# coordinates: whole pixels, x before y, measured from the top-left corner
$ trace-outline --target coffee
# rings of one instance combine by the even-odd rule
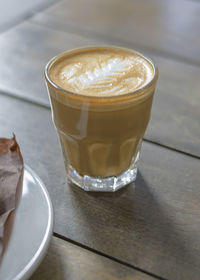
[[[132,92],[146,85],[152,78],[154,74],[152,66],[147,60],[137,54],[134,54],[125,50],[95,49],[92,51],[87,52],[87,51],[76,53],[70,56],[65,57],[51,68],[50,77],[58,86],[64,89],[79,94],[93,96],[114,96]]]
[[[139,155],[141,142],[149,120],[153,96],[155,87],[156,71],[152,63],[141,55],[133,51],[127,49],[114,47],[89,47],[67,52],[58,57],[49,63],[47,80],[53,113],[53,119],[58,132],[65,157],[67,173],[71,180],[80,185],[78,181],[80,178],[116,178],[128,170],[134,170],[136,175],[136,162]],[[79,178],[73,180],[72,176]],[[75,173],[69,173],[72,169]],[[134,179],[131,177],[130,182]]]

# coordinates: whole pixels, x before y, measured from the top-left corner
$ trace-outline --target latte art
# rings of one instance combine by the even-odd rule
[[[135,91],[148,83],[152,78],[153,74],[153,70],[151,66],[144,58],[139,56],[139,55],[121,51],[119,52],[113,52],[110,50],[99,50],[99,52],[82,53],[66,58],[53,68],[52,80],[59,86],[71,92],[87,95],[101,96],[119,95]]]
[[[149,121],[156,82],[158,76],[157,69],[151,61],[133,50],[118,47],[108,46],[93,46],[68,51],[53,58],[48,64],[45,71],[45,76],[51,104],[53,121],[59,136],[62,148],[67,176],[69,180],[86,190],[105,191],[115,191],[119,188],[135,180],[137,172],[137,163],[139,158],[142,139]]]

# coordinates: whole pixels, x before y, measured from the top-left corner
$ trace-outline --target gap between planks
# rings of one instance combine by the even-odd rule
[[[30,105],[36,106],[40,107],[44,109],[51,110],[51,106],[43,102],[37,101],[33,99],[29,98],[25,98],[25,97],[13,94],[11,92],[3,91],[0,90],[0,95],[7,96],[5,97],[16,99],[16,100],[24,102]],[[154,140],[151,140],[144,137],[143,140],[145,142],[152,143],[150,144],[156,145],[161,147],[175,152],[180,153],[193,158],[200,159],[200,156],[184,151],[173,147],[174,146],[169,146],[161,143]]]
[[[90,31],[77,28],[69,24],[67,29],[66,32],[78,35],[84,35],[89,38],[97,39],[99,40],[100,39],[108,42],[108,44],[115,45],[123,44],[122,45],[122,46],[126,46],[128,48],[135,49],[138,51],[142,50],[142,52],[146,53],[150,53],[150,57],[154,55],[158,57],[176,61],[177,62],[192,66],[200,67],[200,62],[199,62],[194,59],[188,58],[184,56],[156,49],[154,49],[150,47],[146,47],[141,45],[137,45],[137,44],[133,45],[133,43],[124,39],[123,40],[117,37],[106,35],[108,34],[102,34],[95,32]],[[30,23],[37,26],[51,30],[53,30],[59,32],[65,33],[64,29],[59,29],[55,27],[44,24],[34,21],[32,21],[30,16],[29,23]]]
[[[53,235],[53,236],[68,242],[76,246],[78,246],[93,253],[94,253],[109,259],[118,263],[124,265],[128,267],[136,270],[143,273],[155,278],[156,279],[163,280],[167,280],[167,279],[150,272],[149,272],[138,267],[130,264],[121,260],[106,254],[99,251],[95,249],[89,247],[78,242],[68,238],[64,236],[54,232]]]
[[[13,21],[12,21],[4,26],[3,25],[1,32],[0,30],[0,35],[7,32],[7,31],[11,30],[17,26],[18,25],[26,21],[30,18],[34,16],[38,13],[44,11],[52,6],[59,3],[58,2],[62,0],[57,0],[55,2],[49,3],[43,3],[34,8],[34,12],[28,11],[30,12],[24,13],[26,14],[21,17],[17,18]]]

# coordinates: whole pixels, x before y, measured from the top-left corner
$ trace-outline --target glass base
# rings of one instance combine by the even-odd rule
[[[86,191],[93,191],[110,192],[114,192],[118,190],[128,184],[134,181],[135,181],[137,174],[137,164],[139,157],[139,155],[140,151],[138,151],[137,155],[134,161],[131,165],[126,171],[122,173],[117,176],[105,177],[93,177],[86,175],[80,175],[72,166],[68,166],[67,171],[67,176],[69,180],[78,186]]]

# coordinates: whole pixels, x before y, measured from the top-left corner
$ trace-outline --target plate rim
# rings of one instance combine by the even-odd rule
[[[45,196],[48,208],[48,214],[49,212],[47,227],[41,243],[35,254],[22,270],[12,279],[14,280],[24,280],[30,277],[33,273],[38,267],[43,259],[47,250],[52,236],[54,219],[53,208],[49,193],[48,192],[45,186],[45,185],[39,176],[26,164],[24,166],[24,170],[28,171],[41,188],[44,195]]]

